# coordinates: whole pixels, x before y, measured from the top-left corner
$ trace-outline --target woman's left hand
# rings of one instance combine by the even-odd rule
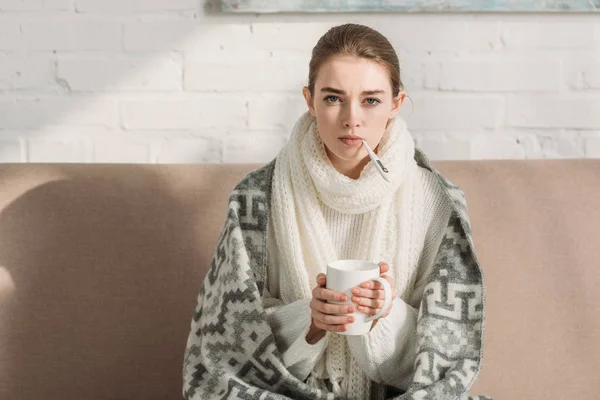
[[[375,281],[365,281],[358,287],[352,288],[352,302],[357,304],[357,310],[370,316],[375,315],[380,312],[383,306],[385,297],[385,293],[383,285],[379,282]],[[394,278],[386,274],[389,270],[389,265],[385,262],[379,262],[380,272],[380,276],[388,281],[392,289],[392,299],[395,299],[397,295],[396,290],[396,283]],[[392,304],[388,309],[380,318],[384,318],[388,316],[392,308]],[[374,327],[378,320],[373,320],[373,326]]]

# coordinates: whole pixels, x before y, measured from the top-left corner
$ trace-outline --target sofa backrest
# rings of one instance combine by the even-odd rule
[[[198,292],[224,222],[229,191],[247,172],[260,166],[255,164],[203,165],[0,164],[0,399],[123,399],[168,400],[181,399],[181,374],[185,345]],[[600,160],[548,160],[544,161],[470,161],[434,163],[442,173],[464,189],[468,201],[476,251],[484,270],[487,293],[483,370],[471,393],[492,395],[498,399],[598,399],[600,390],[596,367],[600,364],[600,277],[598,257],[600,250]]]

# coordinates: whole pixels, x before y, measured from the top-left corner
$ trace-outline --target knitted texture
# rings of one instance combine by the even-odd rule
[[[321,203],[322,210],[333,245],[338,255],[342,259],[356,259],[356,249],[359,247],[365,214],[350,214],[342,213],[330,207],[323,203]],[[333,360],[333,364],[340,365],[344,365],[346,370],[347,384],[342,387],[342,397],[349,400],[366,400],[370,399],[371,381],[367,375],[363,372],[357,364],[349,348],[347,340],[343,335],[338,338],[343,344],[335,349],[344,351],[337,354],[328,354],[329,357],[337,357],[337,359]]]
[[[183,370],[183,396],[187,400],[238,399],[335,399],[332,393],[314,388],[290,372],[275,341],[274,329],[265,308],[269,256],[267,252],[267,230],[273,201],[271,194],[275,161],[247,175],[231,192],[226,220],[207,274],[200,288],[185,351]],[[405,394],[388,388],[388,398],[400,400],[437,399],[461,400],[468,399],[490,400],[483,396],[468,397],[468,392],[478,376],[482,366],[485,313],[485,289],[482,270],[474,251],[464,195],[461,190],[436,172],[421,151],[417,150],[414,156],[420,166],[431,171],[451,206],[450,216],[435,224],[444,228],[437,248],[428,251],[432,266],[426,275],[417,274],[416,279],[422,289],[418,304],[417,343],[413,362],[414,374]],[[307,304],[273,306],[275,313],[287,307],[297,307],[300,314]],[[386,390],[385,385],[373,384],[375,388]],[[420,259],[426,258],[425,252],[421,252]]]
[[[400,297],[407,299],[409,305],[398,298],[390,315],[381,321],[372,332],[359,338],[346,337],[348,343],[343,350],[348,382],[347,387],[342,387],[345,399],[376,399],[370,392],[371,379],[380,382],[384,381],[406,390],[412,376],[412,362],[416,333],[416,318],[418,303],[423,291],[424,278],[430,273],[436,251],[443,236],[445,224],[452,210],[452,206],[433,173],[420,167],[418,181],[422,188],[416,201],[424,202],[423,227],[414,238],[412,246],[422,247],[417,270],[410,271],[406,268],[396,267],[390,262],[390,275],[404,277],[396,287]],[[271,322],[286,364],[303,381],[327,345],[324,339],[315,346],[308,344],[303,340],[310,322],[310,313],[294,303],[288,307],[281,307],[271,316]],[[330,237],[339,257],[346,259],[355,258],[366,214],[348,214],[340,212],[320,202],[323,214]],[[279,293],[295,283],[280,278],[279,250],[270,234],[268,251],[270,261],[268,269],[270,295]],[[312,386],[327,388],[326,384],[311,377]],[[389,219],[386,226],[395,226],[395,220]],[[264,302],[268,307],[275,302],[269,298]],[[399,236],[394,229],[386,228],[393,233],[392,238]],[[308,309],[308,302],[300,303]]]
[[[414,202],[420,187],[416,179],[418,168],[414,159],[414,142],[403,120],[397,119],[388,125],[380,144],[379,156],[390,171],[390,182],[383,180],[370,162],[363,170],[357,180],[342,175],[333,167],[317,130],[316,119],[307,112],[300,117],[294,128],[289,142],[279,155],[274,174],[272,214],[275,238],[279,252],[283,279],[294,284],[281,289],[281,297],[285,304],[312,297],[311,291],[318,273],[325,272],[327,263],[343,258],[334,244],[324,218],[320,202],[344,214],[366,214],[353,258],[376,262],[382,261],[381,254],[386,253],[395,256],[389,262],[411,272],[416,269],[419,246],[412,242],[414,230],[423,225],[416,218],[422,217],[423,202]],[[356,379],[359,372],[348,370],[353,364],[348,362],[346,340],[344,336],[328,333],[329,341],[325,353],[312,373],[309,382],[323,388],[322,382],[328,381],[334,394],[344,396],[348,394],[348,383],[351,372]],[[393,243],[385,240],[387,231],[399,229],[401,233],[399,242]],[[382,247],[389,244],[389,250]]]

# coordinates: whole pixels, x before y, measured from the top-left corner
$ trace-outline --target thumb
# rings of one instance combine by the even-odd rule
[[[325,286],[326,284],[326,275],[322,273],[321,273],[317,275],[317,284],[320,286]]]
[[[389,271],[389,265],[385,262],[380,262],[379,264],[380,270],[380,274],[383,274]]]

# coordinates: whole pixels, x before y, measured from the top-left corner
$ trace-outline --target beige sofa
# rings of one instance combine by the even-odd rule
[[[4,164],[0,166],[0,400],[66,399],[180,400],[182,359],[196,297],[223,223],[228,192],[254,165],[147,165]],[[483,370],[471,393],[503,399],[600,399],[600,160],[553,161],[479,161],[434,163],[443,173],[465,190],[469,204],[476,249],[483,265],[488,296]]]

